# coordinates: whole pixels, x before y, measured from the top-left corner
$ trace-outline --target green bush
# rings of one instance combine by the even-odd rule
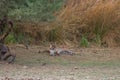
[[[58,10],[60,9],[63,3],[62,4],[62,0],[49,0],[51,1],[45,0],[26,0],[28,1],[24,0],[21,4],[18,4],[16,8],[11,10],[9,13],[10,16],[12,16],[18,20],[22,20],[35,22],[44,21],[42,22],[49,21],[47,22],[55,20],[55,18],[53,14]]]
[[[89,43],[86,37],[84,36],[83,35],[80,43],[80,46],[84,47],[88,47],[89,45]]]
[[[13,34],[10,34],[6,37],[5,42],[7,44],[12,44],[17,42]]]

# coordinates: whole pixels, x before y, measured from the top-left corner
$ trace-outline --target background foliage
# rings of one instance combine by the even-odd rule
[[[4,16],[5,14],[9,16],[9,18],[13,20],[14,22],[14,29],[12,34],[7,38],[8,42],[6,43],[13,42],[20,42],[29,41],[34,43],[39,42],[61,42],[67,44],[76,43],[74,44],[79,44],[79,46],[85,46],[87,47],[93,43],[95,43],[100,46],[107,46],[105,47],[112,46],[120,46],[120,4],[120,0],[1,0],[0,3],[0,17]],[[25,40],[26,35],[27,36],[29,40]]]
[[[53,13],[58,10],[59,10],[61,5],[62,5],[62,0],[1,0],[0,5],[1,10],[0,15],[3,16],[4,14],[8,14],[8,15],[13,17],[14,19],[18,20],[22,20],[26,21],[27,20],[36,22],[41,21],[52,21],[54,18]]]

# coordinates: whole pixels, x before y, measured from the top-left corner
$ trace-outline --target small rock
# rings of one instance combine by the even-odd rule
[[[70,75],[74,75],[75,74],[71,72]]]
[[[47,63],[42,63],[42,66],[45,66],[46,64]]]
[[[39,53],[41,53],[40,49],[38,52]]]
[[[27,79],[30,80],[34,80],[31,78]]]
[[[78,67],[74,67],[74,69],[78,69]]]
[[[5,80],[11,80],[7,77],[5,77]]]
[[[23,66],[24,70],[25,69],[29,68],[27,66]]]

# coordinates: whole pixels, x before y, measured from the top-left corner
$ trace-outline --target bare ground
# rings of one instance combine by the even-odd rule
[[[24,48],[24,46],[19,45],[15,45],[10,47],[12,51],[12,52],[16,53],[16,57],[17,56],[14,64],[8,64],[4,62],[0,62],[0,80],[120,80],[120,48],[85,48],[87,49],[81,48],[71,48],[72,50],[76,52],[76,54],[72,56],[70,55],[52,56],[50,56],[46,53],[37,53],[40,51],[47,49],[47,47],[39,46],[30,46],[28,50]]]

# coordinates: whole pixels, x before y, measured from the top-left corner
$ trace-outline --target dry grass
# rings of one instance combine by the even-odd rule
[[[119,30],[120,24],[120,1],[118,0],[69,0],[67,4],[66,3],[66,7],[61,10],[61,12],[58,16],[58,20],[60,20],[64,23],[63,24],[65,28],[66,26],[69,33],[67,33],[71,35],[68,36],[71,36],[72,35],[70,33],[73,33],[72,37],[73,36],[77,36],[77,40],[80,40],[81,38],[81,34],[87,36],[89,40],[96,41],[94,42],[101,44],[99,45],[106,44],[108,46],[114,46],[117,42],[116,43],[115,38],[119,38],[118,35],[120,35],[120,28]],[[110,36],[113,35],[115,36]]]
[[[101,45],[110,46],[120,46],[120,36],[119,38],[120,32],[120,1],[118,0],[68,0],[66,4],[59,13],[56,13],[57,20],[55,22],[47,23],[23,23],[19,25],[21,27],[15,30],[18,32],[20,31],[31,36],[33,40],[31,41],[35,42],[33,43],[42,41],[57,42],[63,42],[67,44],[79,43],[82,39],[82,37],[86,37],[87,38],[89,42],[93,42],[99,44],[101,47]]]
[[[23,37],[24,35],[26,39],[27,35],[28,37],[32,37],[30,38],[33,43],[44,42],[59,42],[57,43],[61,42],[60,43],[64,41],[64,31],[62,25],[60,25],[60,24],[55,22],[49,23],[34,23],[27,22],[23,23],[17,23],[17,26],[14,31],[15,31],[15,32],[18,36],[19,38],[19,33],[22,33]]]

